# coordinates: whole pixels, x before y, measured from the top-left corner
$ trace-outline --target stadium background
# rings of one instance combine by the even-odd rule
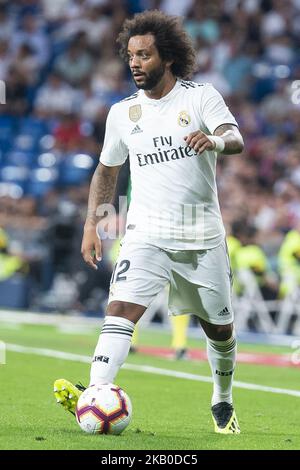
[[[300,95],[298,86],[300,78],[300,0],[226,0],[222,1],[170,0],[28,0],[0,1],[0,219],[0,363],[8,363],[1,368],[1,389],[2,429],[0,433],[0,449],[203,449],[281,449],[300,449],[299,422],[299,336],[300,231]],[[93,440],[81,434],[73,421],[54,405],[51,389],[53,380],[60,376],[87,383],[90,358],[97,339],[106,304],[109,281],[117,251],[117,243],[105,239],[103,260],[95,272],[82,263],[80,248],[90,178],[97,163],[103,140],[106,116],[110,105],[135,91],[127,68],[119,59],[115,41],[123,19],[137,12],[152,8],[181,16],[197,50],[197,71],[193,80],[213,83],[222,94],[238,120],[245,143],[244,155],[220,157],[218,167],[219,196],[235,278],[234,299],[239,339],[239,352],[235,388],[236,405],[243,433],[238,440],[226,441],[212,433],[208,406],[201,407],[195,420],[195,401],[208,405],[211,393],[210,374],[204,353],[205,345],[199,330],[192,321],[187,345],[190,351],[189,362],[172,361],[170,325],[165,315],[165,297],[159,299],[141,329],[138,346],[140,354],[132,355],[117,379],[133,399],[134,423],[119,439]],[[129,195],[128,168],[126,164],[121,171],[116,198]],[[125,222],[118,214],[113,222],[120,232]],[[183,408],[184,420],[178,411]],[[5,84],[6,104],[3,98]]]

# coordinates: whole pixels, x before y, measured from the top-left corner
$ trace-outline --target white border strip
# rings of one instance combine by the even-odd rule
[[[91,358],[88,356],[70,353],[49,349],[28,347],[14,344],[6,344],[7,350],[19,353],[28,354],[32,354],[71,361],[87,363],[91,363]],[[166,369],[159,368],[148,366],[143,366],[127,363],[123,365],[123,369],[166,376],[202,382],[211,383],[213,382],[211,377],[204,376]],[[264,386],[260,385],[237,381],[234,381],[234,387],[243,389],[259,391],[278,394],[288,395],[298,397],[300,397],[300,391],[287,389]]]

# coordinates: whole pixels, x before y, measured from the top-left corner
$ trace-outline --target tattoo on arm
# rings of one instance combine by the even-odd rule
[[[101,217],[97,216],[97,211],[98,207],[102,204],[109,203],[113,202],[116,186],[118,173],[120,167],[114,167],[108,170],[103,169],[103,167],[99,164],[95,171],[91,182],[89,196],[87,215],[87,221],[97,224]]]
[[[241,153],[244,147],[243,139],[241,135],[237,126],[230,124],[223,124],[214,131],[214,135],[219,136],[223,138],[225,142],[225,147],[222,153],[226,155],[235,154]]]

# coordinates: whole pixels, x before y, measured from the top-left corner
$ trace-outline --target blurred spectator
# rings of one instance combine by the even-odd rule
[[[123,88],[123,95],[126,91],[126,85],[124,82],[124,66],[122,62],[118,58],[114,57],[115,58],[107,58],[99,63],[94,72],[91,83],[91,86],[94,92],[96,92],[100,96],[104,96],[104,100],[106,97],[106,101],[109,105],[110,99],[110,95],[114,89]]]
[[[28,273],[28,267],[26,263],[18,256],[11,255],[9,251],[8,240],[7,235],[4,230],[0,227],[0,283],[12,277],[16,273]]]
[[[49,57],[50,51],[49,39],[47,35],[43,30],[41,25],[40,25],[36,16],[32,14],[26,14],[21,20],[21,28],[14,32],[11,38],[11,46],[13,51],[17,51],[21,45],[25,43],[29,45],[36,56],[38,62],[40,66],[45,65]]]
[[[10,40],[12,37],[14,33],[15,29],[15,22],[12,15],[9,14],[9,8],[7,8],[7,6],[1,4],[0,7],[0,40]]]
[[[54,135],[56,143],[56,148],[64,152],[73,152],[77,150],[82,148],[83,135],[81,130],[80,121],[75,113],[66,113],[66,112],[62,114],[62,118],[60,122],[54,131]]]
[[[83,85],[85,81],[91,73],[92,67],[92,59],[89,53],[82,49],[82,47],[76,42],[78,41],[73,41],[70,45],[67,51],[60,56],[58,58],[54,64],[54,68],[57,73],[67,82],[71,85],[76,86]]]
[[[228,60],[224,66],[223,71],[225,78],[229,84],[232,91],[238,94],[242,92],[245,95],[248,89],[251,70],[254,63],[253,56],[253,49],[250,44],[239,44],[234,43],[231,47],[231,51]]]
[[[194,4],[196,9],[196,2],[193,2],[193,0],[187,0],[183,2],[180,0],[159,0],[158,5],[154,5],[166,13],[172,15],[185,16],[188,12],[191,6]]]
[[[29,304],[30,289],[29,274],[28,264],[19,256],[14,255],[10,252],[9,241],[6,233],[0,228],[0,289],[1,307],[16,308],[20,309],[24,308],[28,308]]]
[[[300,238],[299,225],[296,230],[292,230],[287,233],[284,239],[280,249],[278,257],[279,261],[279,271],[281,275],[282,280],[280,288],[280,293],[282,297],[289,295],[296,291],[300,284]]]
[[[8,70],[11,64],[13,59],[9,50],[9,45],[7,40],[2,39],[2,41],[0,38],[0,76],[2,80],[5,80],[7,76],[8,72]]]
[[[108,112],[108,107],[106,106],[106,102],[103,94],[94,91],[89,80],[88,79],[84,85],[83,85],[80,97],[80,101],[79,112],[81,117],[86,120],[94,122],[98,121],[100,118]]]
[[[37,57],[34,52],[30,45],[25,43],[21,44],[14,59],[13,64],[16,71],[17,69],[19,73],[23,78],[24,82],[27,86],[34,85],[37,81],[39,77],[38,74],[40,67]]]
[[[217,70],[212,68],[213,63],[212,58],[209,51],[203,53],[198,55],[198,69],[196,74],[194,78],[195,81],[201,83],[212,83],[215,88],[225,97],[229,95],[231,91],[229,84],[225,77]]]
[[[43,11],[43,15],[46,20],[53,23],[62,19],[71,18],[73,10],[77,11],[78,16],[83,12],[76,8],[76,4],[83,4],[85,0],[41,0]]]
[[[78,1],[76,2],[71,2],[74,8],[69,12],[73,17],[71,21],[67,21],[60,30],[60,38],[69,39],[75,37],[78,33],[82,32],[86,33],[89,45],[98,50],[101,46],[103,47],[107,40],[111,40],[111,18],[105,13],[106,9],[107,1],[93,2],[88,1],[82,2]]]
[[[41,86],[37,93],[34,105],[36,111],[39,116],[48,118],[57,117],[61,113],[70,112],[74,109],[77,99],[77,95],[75,91],[71,86],[64,82],[58,74],[53,72],[49,75],[45,84]]]
[[[21,116],[25,114],[29,107],[29,104],[27,92],[27,85],[23,75],[12,63],[8,69],[6,78],[5,83],[5,87],[6,103],[0,105],[0,113],[13,115],[14,116]]]

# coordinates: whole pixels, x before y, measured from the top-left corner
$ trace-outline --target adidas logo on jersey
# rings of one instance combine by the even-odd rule
[[[143,131],[137,124],[133,130],[132,129],[131,135],[134,134],[143,132]]]
[[[218,313],[218,316],[224,316],[229,314],[230,313],[227,307],[225,307],[222,311]]]

